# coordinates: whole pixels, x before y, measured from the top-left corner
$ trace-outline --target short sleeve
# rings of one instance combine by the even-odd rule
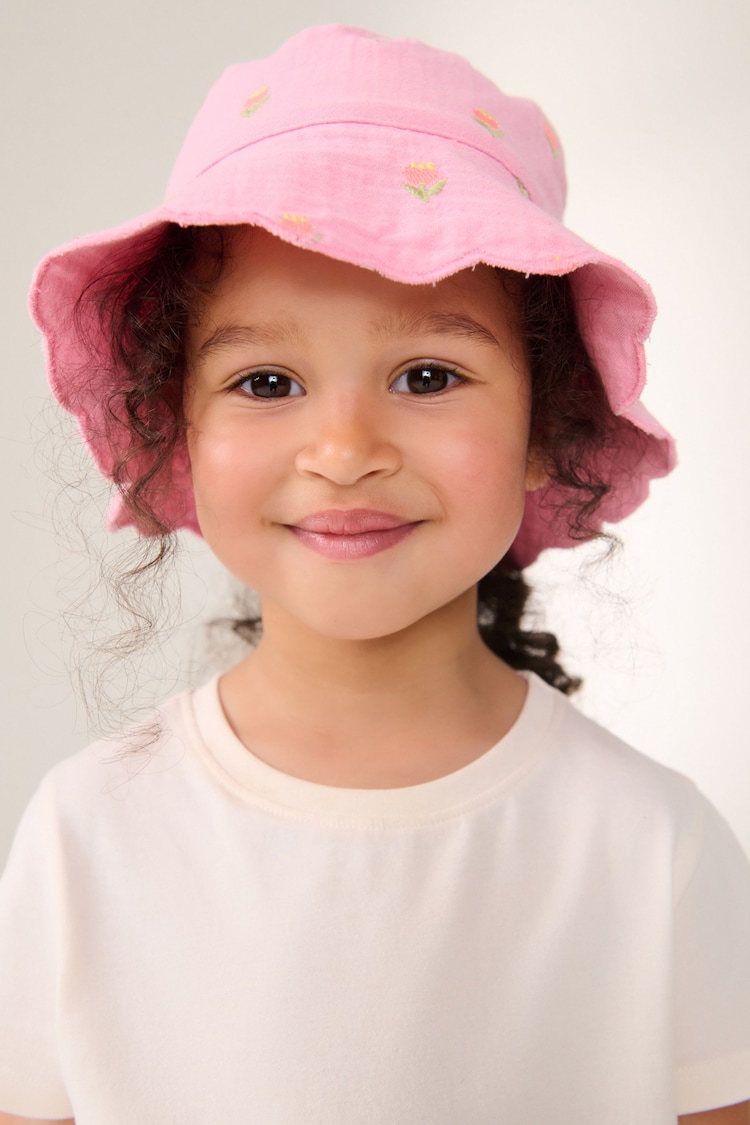
[[[675,908],[675,1002],[677,1035],[676,1050],[676,1091],[678,1114],[697,1112],[750,1099],[750,864],[733,833],[716,809],[696,791],[702,823],[701,840],[694,868]]]
[[[31,800],[19,824],[4,873],[0,879],[0,1111],[37,1118],[68,1118],[74,1115],[62,1078],[58,1037],[57,1007],[62,941],[61,902],[61,853],[51,786],[45,781]]]

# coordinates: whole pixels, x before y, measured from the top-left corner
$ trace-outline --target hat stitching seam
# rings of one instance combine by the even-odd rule
[[[335,125],[369,125],[377,128],[398,129],[399,131],[448,140],[480,153],[497,164],[518,183],[522,182],[527,189],[527,198],[534,204],[532,196],[528,191],[527,181],[496,155],[477,145],[449,134],[439,133],[386,123],[350,119],[334,121],[316,121],[266,134],[262,137],[251,140],[223,154],[196,173],[178,189],[165,199],[165,204],[178,195],[188,183],[193,183],[209,171],[231,157],[242,151],[266,140],[317,127]]]

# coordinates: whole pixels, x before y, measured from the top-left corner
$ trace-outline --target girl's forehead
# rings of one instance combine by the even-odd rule
[[[482,263],[433,283],[416,285],[403,283],[364,268],[288,242],[258,227],[238,227],[230,232],[225,262],[220,277],[204,307],[202,322],[212,321],[241,312],[284,312],[287,317],[307,318],[332,305],[368,316],[374,320],[433,312],[477,314],[489,319],[495,328],[507,322],[512,304],[495,269]]]

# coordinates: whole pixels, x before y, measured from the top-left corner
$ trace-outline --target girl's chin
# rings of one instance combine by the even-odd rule
[[[393,598],[383,599],[381,590],[369,598],[365,589],[349,603],[339,598],[331,604],[312,605],[309,599],[304,606],[281,605],[261,596],[263,610],[264,634],[270,636],[282,630],[288,634],[294,632],[318,637],[323,641],[357,642],[380,641],[389,637],[412,635],[421,629],[434,629],[437,625],[446,636],[451,626],[459,626],[459,620],[476,622],[476,595],[473,587],[444,600],[438,599],[431,603],[427,600],[415,605],[415,598],[404,598],[401,606],[394,604]],[[461,602],[465,602],[464,612],[456,612]]]
[[[322,642],[331,641],[358,643],[377,641],[409,631],[418,625],[422,618],[407,617],[384,620],[382,614],[364,618],[360,615],[355,619],[342,619],[338,614],[330,617],[305,615],[304,618],[286,615],[282,626],[277,618],[275,624],[289,631],[297,630],[309,636],[319,637]],[[269,622],[271,629],[274,625]]]

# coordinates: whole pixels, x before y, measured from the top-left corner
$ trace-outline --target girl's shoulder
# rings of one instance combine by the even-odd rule
[[[191,689],[186,689],[165,700],[143,718],[122,730],[119,734],[102,737],[65,758],[49,769],[42,779],[29,805],[63,820],[71,820],[80,824],[96,818],[100,810],[132,810],[135,805],[150,805],[162,799],[165,786],[184,787],[186,770],[191,760],[190,747],[191,735],[189,722]]]
[[[694,783],[683,773],[665,764],[634,746],[582,710],[579,703],[558,691],[533,674],[528,676],[532,690],[537,694],[548,697],[554,717],[554,733],[548,763],[557,766],[578,782],[587,777],[594,784],[619,790],[623,786],[634,791],[650,792],[663,796],[674,793],[684,794],[695,789]]]
[[[741,866],[747,866],[739,844],[724,817],[690,777],[639,750],[583,712],[568,698],[560,697],[556,704],[560,717],[554,751],[547,758],[542,785],[546,786],[548,796],[566,803],[572,818],[601,843],[630,840],[635,851],[641,842],[674,857],[677,873],[676,886],[685,885],[705,848],[710,845],[731,851]]]

